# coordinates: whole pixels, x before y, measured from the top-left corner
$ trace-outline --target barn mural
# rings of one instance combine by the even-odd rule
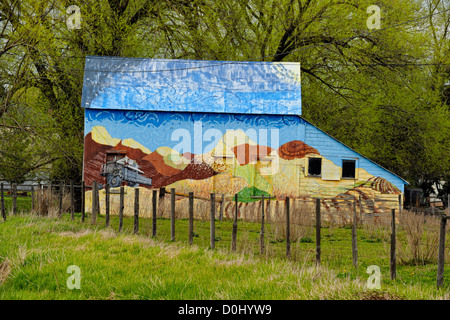
[[[299,63],[239,63],[227,62],[87,57],[82,102],[85,109],[84,181],[89,186],[94,180],[105,186],[107,182],[112,188],[124,185],[146,189],[176,188],[177,193],[186,194],[191,191],[200,197],[208,197],[211,192],[231,196],[237,193],[241,202],[257,201],[255,196],[265,195],[281,201],[286,197],[297,198],[317,197],[331,199],[360,196],[365,200],[378,198],[391,199],[392,203],[373,207],[369,210],[382,212],[397,202],[406,181],[360,155],[305,120],[301,116],[300,73]],[[333,210],[333,200],[323,204],[329,210]]]

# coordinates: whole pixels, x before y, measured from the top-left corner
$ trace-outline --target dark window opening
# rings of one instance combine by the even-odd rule
[[[322,159],[320,158],[309,158],[308,169],[308,175],[311,176],[321,176]]]
[[[342,177],[345,178],[355,178],[356,161],[354,160],[343,160],[342,167]]]

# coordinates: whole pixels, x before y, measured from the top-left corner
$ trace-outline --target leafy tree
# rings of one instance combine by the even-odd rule
[[[3,83],[1,120],[22,95],[28,97],[21,108],[43,123],[39,126],[27,127],[21,122],[21,130],[33,141],[42,141],[52,153],[39,156],[52,161],[53,177],[59,179],[81,179],[83,132],[83,110],[80,105],[84,59],[85,55],[100,55],[156,58],[273,61],[300,61],[302,74],[303,117],[358,151],[408,180],[415,186],[422,185],[425,189],[434,184],[444,190],[441,181],[449,181],[449,83],[450,71],[448,30],[450,22],[447,2],[440,0],[415,0],[377,1],[381,10],[381,30],[368,30],[367,25],[367,8],[374,3],[368,0],[275,0],[227,1],[197,0],[118,0],[82,1],[4,0],[0,5],[2,32],[0,36],[0,70]],[[66,28],[66,7],[77,4],[81,10],[81,28],[73,30]],[[23,158],[39,155],[33,151]]]

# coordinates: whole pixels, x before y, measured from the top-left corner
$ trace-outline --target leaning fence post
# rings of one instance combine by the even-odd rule
[[[2,182],[0,186],[1,192],[1,214],[4,222],[5,220],[6,222],[5,202],[4,204],[4,185]]]
[[[260,242],[260,254],[264,254],[265,252],[264,233],[264,219],[265,221],[264,212],[264,195],[262,195],[261,198],[261,223]]]
[[[213,249],[215,248],[215,195],[216,194],[212,193],[210,195],[210,203],[211,207],[210,214],[210,248]]]
[[[392,216],[391,227],[392,231],[391,236],[390,260],[390,272],[391,280],[395,280],[396,278],[396,232],[395,227],[396,229],[395,220],[395,209],[392,209]]]
[[[71,213],[71,220],[74,220],[75,205],[74,190],[74,181],[72,180],[70,180],[70,189]]]
[[[321,257],[321,222],[320,203],[320,199],[316,199],[316,263],[320,265]]]
[[[110,187],[108,182],[105,186],[105,223],[106,227],[108,227],[110,222]]]
[[[194,196],[193,192],[189,192],[189,244],[192,245],[193,243],[193,214],[194,200]]]
[[[138,234],[139,232],[139,188],[135,188],[135,194],[134,213],[134,234]]]
[[[124,202],[124,188],[122,185],[120,188],[120,192],[119,209],[119,232],[122,232],[123,226],[123,220]]]
[[[235,212],[233,224],[232,233],[232,237],[231,248],[232,252],[235,252],[236,250],[237,236],[237,231],[238,223],[237,225],[238,213],[238,194],[235,194]]]
[[[81,184],[81,202],[81,222],[85,222],[85,188],[85,181],[83,180]]]
[[[91,224],[95,224],[96,223],[97,213],[97,201],[98,203],[97,194],[97,181],[93,181],[92,186],[92,200],[91,219]]]
[[[153,190],[152,205],[152,237],[156,237],[157,218],[157,190]]]
[[[175,241],[175,188],[171,188],[171,210],[170,214],[171,224],[171,241]]]
[[[442,216],[441,219],[440,227],[439,246],[438,261],[437,274],[437,287],[439,288],[443,286],[444,275],[445,255],[445,239],[447,216]]]
[[[287,196],[285,200],[286,220],[286,257],[289,258],[291,257],[291,251],[290,232],[290,198],[288,197]]]
[[[357,238],[357,218],[356,201],[356,197],[355,200],[353,203],[353,216],[352,235],[352,250],[353,262],[353,266],[356,268],[358,264],[358,257]]]

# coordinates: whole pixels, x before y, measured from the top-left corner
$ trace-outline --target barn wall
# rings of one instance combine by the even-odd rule
[[[332,208],[332,199],[342,199],[361,195],[364,200],[390,199],[395,207],[403,188],[403,181],[394,175],[358,154],[297,116],[290,116],[173,112],[154,112],[86,109],[84,179],[89,186],[94,180],[106,185],[105,177],[100,176],[100,170],[106,159],[106,152],[119,151],[137,163],[144,177],[152,179],[154,188],[176,188],[177,192],[186,194],[192,190],[198,196],[207,198],[211,192],[230,196],[238,192],[241,201],[248,202],[256,201],[252,196],[272,195],[281,200],[288,196],[292,198],[302,198],[318,197],[330,199]],[[341,179],[342,159],[355,159],[357,164],[356,179]],[[316,178],[307,176],[308,157],[322,157],[322,177]],[[151,187],[140,184],[144,188]]]

